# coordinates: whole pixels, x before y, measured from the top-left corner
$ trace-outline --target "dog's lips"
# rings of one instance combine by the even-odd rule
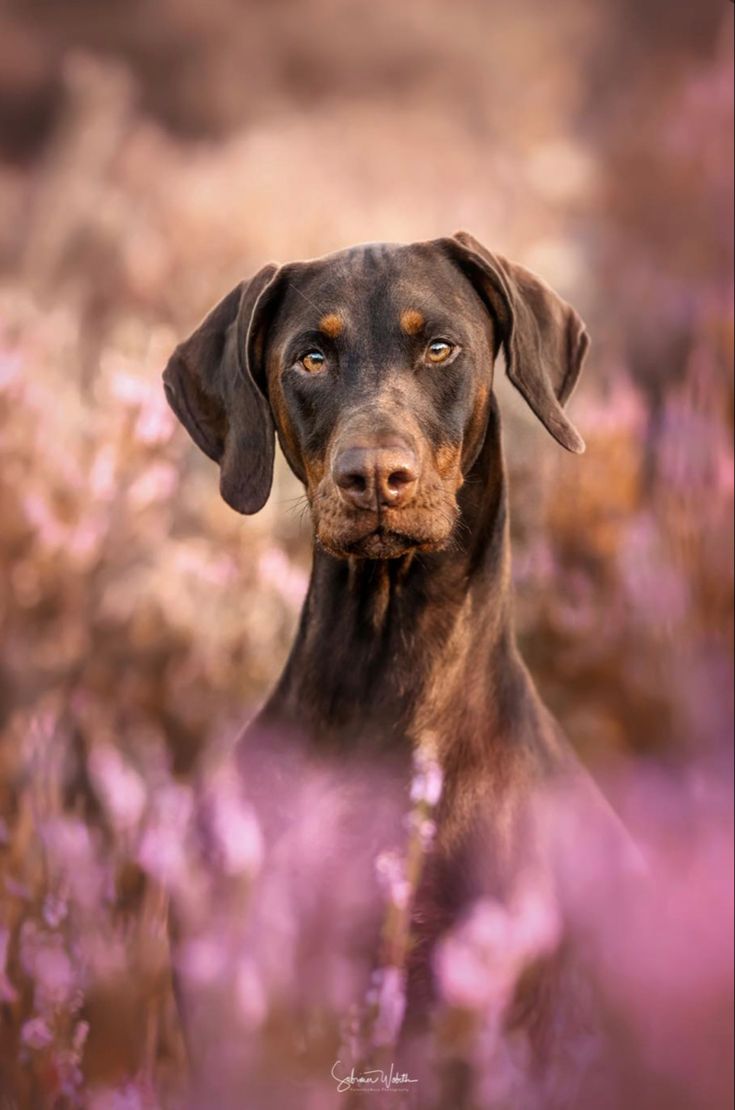
[[[363,510],[347,512],[339,502],[325,500],[326,505],[317,501],[314,521],[317,540],[324,549],[337,557],[382,560],[398,558],[413,552],[427,553],[444,549],[451,539],[458,514],[454,505],[441,506],[441,512],[432,506],[413,503],[404,509],[381,508],[379,512]]]
[[[337,543],[325,544],[333,553],[343,557],[348,556],[369,559],[391,559],[400,557],[414,551],[427,551],[440,549],[445,542],[422,536],[401,532],[380,525],[357,537]]]
[[[398,557],[417,547],[419,543],[414,538],[380,526],[349,545],[348,549],[349,554],[371,559],[382,559]]]

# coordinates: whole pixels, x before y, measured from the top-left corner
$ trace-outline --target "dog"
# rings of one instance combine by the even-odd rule
[[[163,375],[167,400],[195,443],[219,465],[221,497],[238,513],[255,514],[270,496],[276,438],[293,473],[304,486],[314,532],[313,570],[295,641],[275,690],[238,745],[245,751],[252,736],[299,736],[314,753],[391,762],[406,782],[411,753],[428,740],[443,777],[433,850],[416,899],[405,1028],[422,1029],[434,997],[432,962],[437,942],[479,891],[510,901],[522,878],[549,870],[527,803],[546,782],[570,783],[592,813],[604,809],[560,728],[542,703],[516,647],[513,623],[507,499],[498,404],[493,389],[494,365],[501,350],[509,379],[556,442],[570,452],[582,454],[585,442],[565,411],[589,348],[587,331],[577,312],[538,277],[461,233],[411,245],[365,244],[311,261],[266,266],[231,291],[172,355]],[[526,1021],[538,1057],[547,1056],[558,1003],[535,979],[509,1009],[509,1023]]]

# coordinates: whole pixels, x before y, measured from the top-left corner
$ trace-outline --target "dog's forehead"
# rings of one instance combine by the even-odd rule
[[[283,302],[287,315],[308,321],[337,336],[350,320],[367,315],[395,316],[405,331],[419,330],[421,315],[472,302],[472,292],[468,283],[451,259],[433,242],[411,244],[381,243],[361,244],[311,261],[288,264],[284,269],[285,288]]]

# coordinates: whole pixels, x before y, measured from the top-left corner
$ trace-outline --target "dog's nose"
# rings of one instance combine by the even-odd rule
[[[419,475],[418,461],[414,452],[407,446],[386,447],[350,447],[340,451],[333,462],[332,475],[343,499],[352,507],[375,511],[379,508],[402,508],[412,500],[416,491]]]

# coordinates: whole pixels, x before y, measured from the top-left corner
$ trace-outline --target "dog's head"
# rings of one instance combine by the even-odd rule
[[[413,549],[436,550],[447,544],[458,522],[457,493],[481,448],[488,421],[494,359],[502,346],[510,379],[551,434],[567,449],[581,453],[585,444],[561,408],[575,387],[589,340],[578,314],[532,273],[486,250],[465,232],[455,236],[411,245],[375,244],[360,246],[313,261],[266,267],[230,292],[173,354],[164,373],[165,390],[172,407],[198,446],[221,466],[221,495],[238,512],[256,513],[267,500],[272,480],[275,432],[293,471],[305,485],[318,541],[334,555],[389,559]]]

